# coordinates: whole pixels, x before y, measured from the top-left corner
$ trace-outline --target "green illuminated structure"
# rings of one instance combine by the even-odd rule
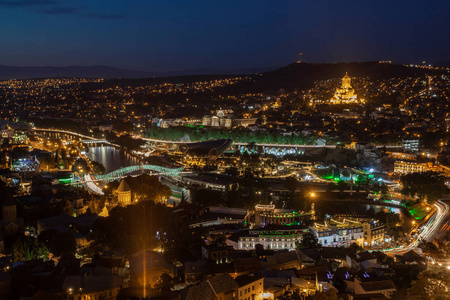
[[[184,170],[184,167],[176,168],[168,168],[160,166],[154,165],[135,165],[119,169],[103,175],[95,175],[95,178],[102,181],[110,182],[122,177],[126,174],[134,172],[141,170],[147,170],[152,171],[168,176],[175,176]]]

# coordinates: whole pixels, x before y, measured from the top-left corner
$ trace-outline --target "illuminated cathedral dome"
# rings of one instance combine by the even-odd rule
[[[364,102],[362,101],[357,99],[357,96],[354,89],[352,88],[351,83],[351,79],[348,75],[347,72],[346,74],[342,79],[342,83],[341,87],[337,88],[335,93],[333,97],[330,99],[330,103],[333,104],[342,104],[357,103]]]
[[[128,184],[125,180],[125,177],[120,183],[119,187],[117,189],[118,203],[123,205],[127,205],[131,203],[131,189]]]

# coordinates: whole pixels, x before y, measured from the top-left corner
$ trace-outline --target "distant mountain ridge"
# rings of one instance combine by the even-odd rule
[[[254,74],[273,70],[277,67],[257,68],[229,69],[228,70],[212,69],[205,69],[178,71],[162,72],[151,72],[136,70],[131,70],[105,66],[78,66],[56,67],[47,66],[27,67],[28,66],[22,67],[0,65],[0,80],[15,79],[26,79],[49,78],[65,77],[86,78],[139,78],[162,77],[177,76],[200,75],[220,75],[243,74]]]
[[[0,79],[4,80],[9,79],[23,79],[46,78],[66,77],[99,78],[106,78],[110,77],[114,78],[118,78],[122,77],[127,78],[140,78],[153,76],[153,74],[142,71],[128,70],[105,66],[79,66],[57,67],[46,66],[38,67],[21,67],[0,65]]]
[[[332,78],[342,78],[347,71],[350,77],[367,77],[373,79],[405,78],[411,76],[421,76],[427,74],[441,74],[450,72],[443,70],[433,70],[422,68],[411,67],[399,64],[393,64],[373,62],[351,62],[349,63],[293,63],[280,68],[249,68],[222,70],[212,69],[203,69],[173,72],[153,73],[142,71],[128,70],[104,66],[58,67],[20,67],[0,66],[0,80],[11,79],[23,79],[68,77],[91,78],[111,78],[102,84],[107,85],[141,85],[165,82],[189,82],[201,80],[211,80],[239,75],[249,75],[251,79],[223,88],[232,92],[277,92],[281,89],[289,90],[311,88],[316,80],[326,80]],[[250,75],[258,74],[256,77]]]

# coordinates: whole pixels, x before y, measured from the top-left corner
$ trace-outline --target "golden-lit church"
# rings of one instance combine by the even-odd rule
[[[335,93],[333,97],[330,99],[330,103],[333,104],[342,104],[357,103],[362,102],[357,99],[357,96],[354,89],[352,88],[351,83],[351,79],[348,75],[347,72],[346,74],[342,79],[342,83],[341,87],[337,88]]]
[[[125,177],[120,183],[120,184],[117,190],[118,202],[119,204],[123,205],[127,205],[131,203],[131,189],[125,180]]]

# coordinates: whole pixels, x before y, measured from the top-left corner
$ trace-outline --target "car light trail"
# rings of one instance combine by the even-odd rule
[[[436,209],[436,213],[434,215],[423,228],[423,229],[416,239],[409,244],[409,245],[405,247],[401,246],[401,247],[384,250],[386,252],[406,252],[415,248],[417,248],[421,240],[428,241],[435,234],[436,230],[439,230],[439,226],[446,217],[450,210],[449,206],[441,200],[439,200],[434,203]]]

